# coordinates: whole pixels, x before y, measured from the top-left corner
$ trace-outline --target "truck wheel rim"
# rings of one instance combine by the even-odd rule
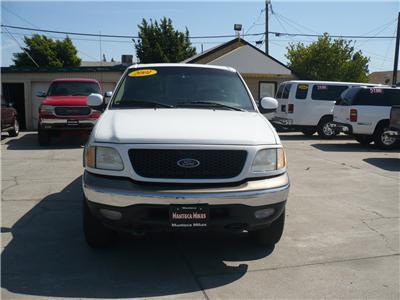
[[[331,136],[334,135],[334,132],[330,126],[331,123],[329,123],[331,122],[327,123],[324,125],[322,129],[324,134],[327,136]]]
[[[387,146],[391,146],[395,141],[395,139],[390,137],[385,134],[385,133],[388,129],[389,128],[385,128],[382,133],[381,136],[381,140],[383,144]]]

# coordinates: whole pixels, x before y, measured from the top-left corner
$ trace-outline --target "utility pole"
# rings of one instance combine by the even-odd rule
[[[268,36],[269,28],[269,6],[270,0],[265,0],[265,52],[268,56],[269,52],[269,34]]]
[[[398,20],[397,33],[395,50],[394,65],[393,74],[392,85],[394,85],[394,87],[397,83],[397,75],[398,65],[399,53],[400,35],[400,11],[398,14]]]

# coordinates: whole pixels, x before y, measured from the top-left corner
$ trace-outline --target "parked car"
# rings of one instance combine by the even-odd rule
[[[390,115],[390,119],[389,130],[384,133],[388,136],[388,137],[397,139],[398,141],[400,138],[400,106],[392,106]]]
[[[396,88],[387,86],[380,86],[376,87],[353,87],[341,95],[334,108],[334,121],[333,128],[353,135],[356,140],[362,144],[369,144],[373,141],[378,148],[389,149],[396,147],[398,144],[395,139],[385,134],[389,127],[390,112],[393,105],[400,105],[400,88]]]
[[[94,247],[105,246],[113,240],[114,231],[125,231],[137,234],[156,230],[189,230],[206,229],[247,230],[252,238],[260,244],[273,245],[280,240],[284,228],[285,204],[288,196],[289,184],[284,149],[274,128],[260,112],[267,113],[277,109],[277,100],[267,97],[262,99],[258,108],[245,82],[236,70],[226,67],[191,64],[150,64],[131,66],[123,75],[109,104],[93,130],[84,151],[84,162],[83,187],[84,193],[83,228],[87,243]],[[88,104],[94,108],[103,105],[102,95],[92,95],[88,97]]]
[[[38,141],[40,145],[47,145],[50,141],[52,135],[57,132],[69,130],[85,130],[90,131],[99,117],[103,108],[93,109],[87,106],[87,96],[93,93],[101,93],[101,89],[99,83],[93,79],[69,78],[67,79],[57,79],[52,82],[47,92],[41,92],[36,96],[45,98],[39,108]]]
[[[17,112],[12,103],[7,103],[4,98],[5,97],[1,96],[1,131],[4,132],[8,132],[9,136],[14,137],[18,136],[19,132],[19,125]]]
[[[316,131],[323,138],[333,138],[338,132],[329,126],[333,120],[333,110],[335,102],[339,97],[341,93],[350,87],[354,86],[367,85],[362,83],[339,82],[321,81],[307,81],[295,80],[281,83],[276,94],[276,98],[279,103],[279,107],[273,119],[271,120],[274,125],[287,128],[293,130],[297,130],[308,136],[313,135]]]

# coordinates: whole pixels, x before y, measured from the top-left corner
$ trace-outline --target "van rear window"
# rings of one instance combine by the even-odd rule
[[[289,95],[292,84],[286,84],[283,91],[282,98],[283,99],[288,99],[289,97]]]
[[[296,92],[296,99],[306,99],[309,87],[309,85],[307,84],[298,84]]]
[[[312,91],[312,100],[327,101],[336,101],[339,97],[343,91],[345,91],[348,87],[349,86],[335,85],[326,85],[320,84],[322,85],[314,85]]]
[[[280,83],[278,90],[276,94],[276,98],[279,99],[282,97],[282,94],[284,87],[285,84],[283,82],[281,85]]]

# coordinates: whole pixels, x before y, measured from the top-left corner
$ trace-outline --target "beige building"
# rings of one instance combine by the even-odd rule
[[[289,68],[282,63],[241,38],[235,38],[235,39],[196,55],[182,62],[187,63],[207,64],[233,67],[241,74],[249,87],[256,102],[263,97],[268,96],[275,96],[278,85],[282,82],[288,80],[292,80],[297,78]]]
[[[393,71],[383,71],[381,72],[374,72],[368,75],[368,82],[371,83],[381,84],[388,85],[392,85]],[[398,71],[397,74],[398,83],[396,84],[399,84],[400,80],[400,71]]]
[[[91,67],[85,66],[81,67],[53,68],[23,68],[5,67],[1,68],[1,76],[2,88],[1,93],[7,101],[12,102],[17,110],[20,118],[21,129],[36,130],[38,121],[38,109],[43,99],[36,96],[38,92],[47,90],[52,80],[59,78],[91,78],[99,81],[103,92],[113,90],[126,67],[121,65],[115,65],[113,66]]]

